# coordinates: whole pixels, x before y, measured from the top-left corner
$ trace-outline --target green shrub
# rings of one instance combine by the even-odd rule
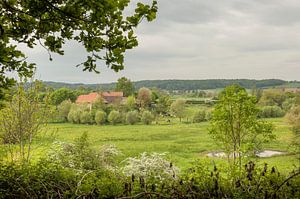
[[[94,120],[91,112],[85,111],[81,113],[80,116],[80,123],[83,124],[90,124],[94,123]]]
[[[264,118],[271,118],[282,117],[286,114],[285,113],[279,106],[266,106],[262,107],[259,113],[259,117]]]
[[[288,113],[287,112],[286,118],[288,122],[292,127],[292,131],[297,134],[298,134],[298,139],[296,140],[299,140],[300,131],[300,106],[293,106]],[[300,141],[297,141],[299,142],[300,142]]]
[[[144,111],[142,115],[141,121],[145,124],[148,125],[152,123],[154,119],[153,114],[149,111]]]
[[[100,125],[105,123],[106,119],[106,113],[103,111],[97,111],[95,114],[95,120],[96,124]]]
[[[198,123],[206,121],[206,112],[203,110],[199,110],[201,111],[196,112],[193,117],[193,121],[194,123]]]
[[[114,125],[121,122],[121,115],[119,111],[117,111],[113,110],[113,112],[112,110],[108,116],[108,121],[112,124]]]
[[[80,122],[80,116],[82,112],[82,111],[75,107],[75,108],[72,107],[68,115],[68,121],[75,124],[79,124]]]
[[[211,111],[206,111],[205,119],[206,121],[210,121],[212,116]]]
[[[139,120],[139,115],[137,111],[131,111],[127,113],[126,116],[126,121],[127,123],[132,125],[137,123]]]
[[[103,98],[102,97],[98,97],[94,103],[93,101],[92,108],[94,110],[104,110],[106,107],[106,105]]]
[[[222,170],[217,166],[211,167],[210,163],[195,162],[191,168],[179,174],[173,164],[163,159],[160,154],[151,154],[153,155],[142,154],[139,158],[128,158],[125,162],[125,167],[118,170],[112,170],[103,168],[91,169],[86,170],[77,168],[63,167],[56,163],[45,160],[38,161],[34,164],[27,164],[26,166],[18,164],[5,164],[0,161],[0,198],[23,198],[27,199],[36,198],[133,198],[133,196],[139,196],[139,198],[158,198],[158,196],[164,196],[161,198],[172,198],[176,199],[183,198],[271,198],[277,199],[286,198],[299,198],[300,194],[299,183],[300,183],[299,172],[296,170],[288,176],[278,172],[275,167],[269,167],[266,163],[263,168],[259,168],[252,162],[247,163],[241,173],[234,175],[228,175],[228,166],[222,165]],[[86,160],[85,156],[82,160]],[[124,172],[117,172],[120,170]]]
[[[288,98],[283,102],[282,107],[282,109],[287,112],[288,111],[290,110],[295,103],[296,99],[294,98]]]
[[[70,111],[72,106],[72,102],[70,100],[66,100],[64,101],[57,107],[58,111],[58,115],[60,119],[64,122],[68,121],[68,115]]]

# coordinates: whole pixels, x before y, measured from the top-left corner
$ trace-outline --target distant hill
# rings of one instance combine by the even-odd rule
[[[165,90],[172,91],[177,90],[181,91],[188,90],[204,90],[213,89],[224,88],[229,85],[237,84],[245,88],[250,89],[254,87],[259,88],[285,87],[290,87],[290,85],[300,85],[300,81],[293,81],[291,82],[278,79],[255,80],[249,79],[209,79],[205,80],[146,80],[134,82],[134,85],[136,89],[143,87],[153,88],[154,87]],[[53,88],[56,89],[63,87],[74,89],[80,88],[81,87],[88,88],[92,90],[113,90],[116,83],[100,84],[91,84],[73,83],[53,82],[45,81],[44,84]]]

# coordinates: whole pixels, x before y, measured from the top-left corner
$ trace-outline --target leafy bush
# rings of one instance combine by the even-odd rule
[[[83,124],[90,124],[94,123],[94,120],[91,112],[85,111],[81,113],[80,118],[80,123]]]
[[[294,104],[295,104],[296,100],[295,98],[288,98],[283,102],[282,106],[283,110],[287,112],[288,111],[291,109]]]
[[[168,161],[164,159],[165,154],[154,153],[150,155],[149,155],[145,152],[140,155],[140,157],[132,158],[128,158],[124,161],[126,165],[124,167],[122,170],[123,172],[126,176],[130,176],[134,175],[135,177],[144,179],[145,183],[153,183],[158,184],[164,182],[170,183],[171,185],[171,182],[176,180],[179,172],[178,168],[174,166]]]
[[[113,110],[113,112],[112,110],[108,116],[108,121],[112,124],[114,125],[121,122],[122,119],[121,116],[120,112],[118,111]]]
[[[71,109],[72,103],[70,100],[66,100],[64,101],[57,107],[58,111],[58,114],[59,116],[62,120],[64,122],[68,121],[68,115]]]
[[[103,111],[97,111],[95,115],[95,120],[96,124],[100,125],[105,123],[106,119],[106,113]]]
[[[142,117],[141,120],[144,124],[148,125],[152,123],[154,119],[153,114],[149,111],[145,111],[142,113]]]
[[[65,168],[45,160],[41,160],[35,164],[23,166],[17,165],[3,165],[0,162],[0,182],[1,186],[0,191],[0,198],[22,198],[26,199],[39,198],[115,198],[118,196],[122,195],[124,183],[119,177],[109,170],[100,169],[92,171],[80,171],[75,169]]]
[[[72,123],[79,124],[80,122],[80,116],[82,112],[80,109],[76,108],[74,108],[72,107],[68,115],[68,121]]]
[[[259,117],[264,118],[271,118],[282,117],[286,114],[285,113],[279,106],[266,106],[262,107],[259,113]]]
[[[289,123],[292,127],[293,132],[297,134],[300,134],[300,106],[295,106],[293,107],[292,107],[290,111],[287,113],[286,117]]]
[[[96,100],[96,101],[93,102],[92,107],[93,110],[105,110],[106,106],[106,105],[103,98],[102,97],[98,97]]]
[[[127,113],[126,116],[126,121],[127,123],[132,125],[138,122],[139,120],[139,115],[137,111],[131,111]]]
[[[98,153],[94,148],[91,147],[87,134],[83,133],[79,138],[76,138],[74,143],[55,142],[52,146],[48,154],[49,160],[52,162],[67,168],[70,168],[84,170],[94,170],[104,168],[112,168],[115,164],[114,158],[121,153],[119,151],[115,146],[107,145],[109,146],[103,146]]]
[[[194,123],[198,123],[206,121],[206,112],[203,110],[199,110],[201,111],[196,112],[193,117],[193,121]]]
[[[108,198],[170,198],[178,199],[183,198],[270,198],[278,199],[285,198],[300,198],[300,192],[299,185],[300,181],[299,174],[300,170],[295,170],[288,176],[278,172],[276,168],[265,165],[263,168],[258,168],[252,161],[245,165],[243,171],[236,175],[228,175],[228,166],[222,165],[220,171],[218,166],[211,167],[210,163],[197,162],[189,169],[178,177],[178,171],[172,164],[165,160],[161,154],[151,154],[153,155],[142,154],[141,157],[126,159],[124,168],[112,170],[101,168],[91,170],[63,167],[56,163],[45,160],[38,161],[37,163],[24,165],[16,164],[4,164],[4,162],[0,162],[0,194],[1,198]],[[121,169],[122,173],[117,172]]]
[[[181,120],[186,114],[186,100],[182,99],[178,99],[172,103],[170,107],[170,111],[172,114],[180,119],[180,123],[181,121]]]
[[[211,111],[206,111],[205,119],[206,121],[210,121],[212,117]]]

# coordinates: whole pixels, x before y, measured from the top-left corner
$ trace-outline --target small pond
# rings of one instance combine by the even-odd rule
[[[271,157],[277,155],[282,155],[287,153],[285,152],[273,150],[266,150],[256,153],[256,156],[259,157],[263,158],[267,157]],[[209,157],[222,157],[222,158],[226,157],[226,154],[223,152],[211,152],[206,154]]]

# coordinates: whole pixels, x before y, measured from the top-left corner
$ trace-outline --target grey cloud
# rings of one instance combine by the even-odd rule
[[[137,30],[139,46],[133,50],[127,51],[125,60],[126,68],[119,73],[115,73],[100,62],[99,65],[102,74],[98,75],[86,72],[82,72],[82,68],[76,68],[75,65],[83,61],[86,55],[81,46],[71,42],[66,45],[65,56],[54,56],[54,62],[49,62],[47,54],[42,48],[37,48],[27,51],[30,59],[38,63],[38,74],[42,79],[58,81],[97,83],[115,81],[122,76],[127,76],[133,80],[150,79],[196,79],[219,78],[280,78],[292,80],[299,79],[300,69],[300,26],[299,22],[300,16],[300,0],[170,0],[159,0],[159,11],[158,18],[152,23],[143,22]]]

